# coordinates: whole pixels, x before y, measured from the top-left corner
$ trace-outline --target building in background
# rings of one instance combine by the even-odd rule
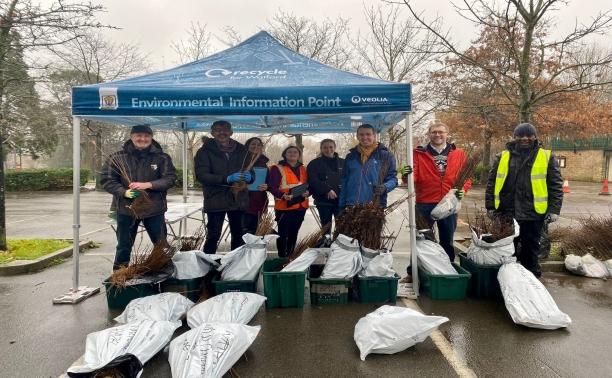
[[[562,174],[564,178],[578,181],[600,182],[605,179],[612,180],[612,135],[594,137],[590,139],[583,139],[573,140],[557,138],[552,138],[544,142],[545,146],[553,150],[559,162]]]

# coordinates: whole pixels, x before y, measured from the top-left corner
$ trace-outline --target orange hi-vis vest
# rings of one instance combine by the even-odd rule
[[[295,175],[291,167],[280,164],[276,166],[281,175],[281,181],[279,190],[284,193],[289,193],[291,188],[307,182],[307,174],[306,169],[303,164],[299,168],[300,176],[301,180]],[[310,205],[307,197],[302,202],[289,206],[287,200],[275,198],[275,210],[288,210],[307,209]]]

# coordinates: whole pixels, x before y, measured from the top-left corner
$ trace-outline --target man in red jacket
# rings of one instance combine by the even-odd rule
[[[461,169],[467,158],[464,151],[447,142],[449,130],[447,125],[439,121],[434,121],[429,126],[428,130],[429,144],[425,147],[418,146],[414,151],[413,175],[416,193],[416,209],[428,222],[430,226],[437,222],[440,245],[444,248],[451,262],[454,261],[455,255],[453,245],[453,238],[457,223],[457,215],[455,214],[435,222],[430,216],[431,212],[453,186]],[[459,199],[463,198],[464,194],[471,186],[471,181],[468,180],[462,189],[457,191],[456,195]]]

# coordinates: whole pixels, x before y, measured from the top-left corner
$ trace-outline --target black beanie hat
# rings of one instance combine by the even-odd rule
[[[521,137],[525,136],[529,137],[532,136],[536,136],[537,138],[537,132],[536,127],[529,123],[520,123],[514,130],[513,136],[518,137],[516,136]]]
[[[148,124],[143,124],[141,125],[136,125],[132,127],[130,134],[141,133],[146,133],[152,135],[153,135],[153,132],[151,128]]]

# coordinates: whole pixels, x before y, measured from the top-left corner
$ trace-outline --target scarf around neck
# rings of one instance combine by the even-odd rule
[[[374,143],[369,147],[365,147],[361,145],[357,145],[357,149],[360,154],[360,157],[362,165],[368,160],[371,155],[378,147],[378,143]]]

